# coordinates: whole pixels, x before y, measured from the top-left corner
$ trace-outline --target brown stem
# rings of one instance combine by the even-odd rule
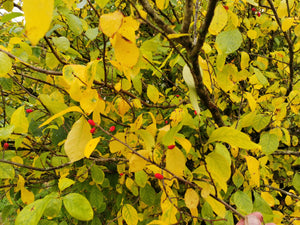
[[[190,26],[191,20],[193,13],[193,0],[186,0],[185,5],[184,13],[184,17],[182,23],[181,33],[187,33],[189,32],[189,28]]]
[[[60,63],[64,65],[68,64],[60,58],[57,52],[57,50],[56,52],[49,40],[45,35],[44,38],[44,39],[50,48],[52,52]]]

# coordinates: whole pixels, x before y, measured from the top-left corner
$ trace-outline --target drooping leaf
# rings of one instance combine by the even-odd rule
[[[253,149],[260,148],[260,145],[257,144],[251,141],[249,136],[246,134],[231,127],[222,127],[213,131],[208,140],[207,144],[217,141],[225,142],[233,146],[234,146],[246,149]]]
[[[101,138],[102,137],[98,137],[90,140],[89,141],[85,147],[84,152],[84,156],[87,158],[89,158],[91,154],[95,149]]]
[[[23,9],[26,22],[25,27],[25,31],[27,36],[33,45],[36,45],[41,38],[45,35],[49,28],[51,23],[54,6],[54,0],[24,0],[23,3],[22,9]]]
[[[90,126],[84,117],[82,117],[74,123],[67,137],[66,141],[64,145],[65,151],[71,162],[74,162],[84,158],[84,153],[85,147],[90,140],[92,139],[92,135],[90,132]]]
[[[239,49],[243,40],[240,31],[237,29],[232,30],[224,31],[217,35],[216,42],[218,52],[225,54],[230,54],[234,52]]]
[[[62,191],[69,187],[75,183],[76,182],[68,178],[64,177],[62,178],[60,178],[58,184],[59,190]]]
[[[9,138],[12,133],[14,129],[14,125],[8,125],[8,126],[1,128],[0,129],[0,140],[4,140],[8,138]]]
[[[222,4],[218,4],[216,8],[215,9],[214,16],[211,23],[209,27],[209,31],[212,35],[216,35],[220,33],[223,28],[224,28],[227,23],[228,16],[227,13],[226,9],[224,8]]]
[[[53,37],[52,40],[57,48],[59,48],[57,49],[64,52],[67,51],[70,47],[70,42],[66,37],[62,36],[60,37]]]
[[[197,192],[193,189],[189,188],[190,189],[187,189],[184,197],[185,203],[188,208],[191,209],[197,208],[197,207],[199,203],[199,196]]]
[[[159,92],[156,87],[152,85],[148,85],[147,90],[147,95],[150,100],[154,103],[157,103],[159,99]]]
[[[8,55],[2,52],[0,52],[0,77],[7,74],[11,69],[12,67],[12,61]]]
[[[28,132],[29,123],[27,118],[25,114],[25,106],[21,106],[12,114],[11,119],[11,125],[15,126],[14,127],[14,132],[17,133],[24,133],[24,134]]]
[[[168,149],[166,155],[166,168],[176,175],[180,177],[181,177],[184,175],[183,173],[185,169],[186,158],[182,152],[182,151],[176,147],[173,149]]]
[[[125,204],[122,209],[122,216],[124,220],[125,220],[128,225],[137,225],[138,221],[138,215],[136,210],[132,205],[126,204]]]
[[[3,179],[13,179],[15,175],[15,171],[12,165],[4,163],[0,163],[0,178]]]
[[[94,164],[91,168],[91,175],[94,182],[98,184],[102,184],[104,180],[105,176],[104,172],[103,171],[99,166],[95,165]]]
[[[210,196],[208,196],[205,200],[208,202],[212,209],[216,214],[222,218],[224,218],[226,213],[226,209],[224,205]]]
[[[101,15],[100,19],[99,28],[103,33],[109,37],[111,37],[118,31],[122,24],[122,21],[124,17],[122,13],[119,11],[114,11],[116,12]]]
[[[300,173],[298,172],[296,172],[293,178],[293,179],[292,183],[295,189],[299,192],[300,192]]]
[[[63,197],[63,202],[64,206],[70,215],[76,219],[83,221],[87,221],[92,220],[94,215],[93,210],[89,202],[85,197],[80,194],[76,193],[71,193]]]
[[[81,21],[79,17],[78,17],[73,14],[67,14],[66,16],[65,14],[67,21],[67,22],[70,28],[73,32],[75,36],[79,36],[83,31],[82,21]]]
[[[276,151],[279,145],[279,143],[278,136],[274,134],[266,133],[262,133],[260,137],[260,141],[259,143],[262,147],[262,152],[265,154],[271,154],[275,151]]]
[[[260,185],[260,176],[259,165],[259,161],[255,158],[251,156],[246,156],[247,166],[248,166],[248,170],[250,174],[251,179],[250,180],[250,185],[253,185],[259,187]]]
[[[169,0],[156,0],[156,4],[159,9],[162,10],[166,9],[167,8],[169,4]]]

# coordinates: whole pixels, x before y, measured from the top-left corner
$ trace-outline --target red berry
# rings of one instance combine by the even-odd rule
[[[169,144],[168,149],[172,149],[175,148],[175,145],[170,145]]]
[[[118,174],[121,176],[122,176],[125,174],[123,173]]]
[[[261,13],[259,12],[257,12],[257,16],[260,17],[261,15]]]
[[[197,111],[195,110],[194,109],[194,114],[197,115]]]
[[[256,10],[257,9],[253,7],[251,10],[253,11],[251,12],[255,12]]]
[[[116,127],[115,126],[111,126],[109,129],[110,133],[111,132],[115,131]]]
[[[168,120],[167,121],[166,119],[165,124],[168,124]]]
[[[179,95],[176,95],[176,97],[179,97]]]
[[[26,109],[26,113],[30,113],[34,111],[31,109]]]
[[[96,130],[95,126],[94,128],[91,128],[90,133],[92,133],[93,134]]]
[[[99,56],[98,58],[97,56],[97,60],[100,60]]]
[[[7,142],[3,144],[4,151],[5,150],[9,148],[9,144]]]
[[[225,10],[228,10],[230,8],[228,6],[224,5],[223,8],[224,6]]]
[[[95,126],[95,122],[94,121],[90,119],[89,121],[88,119],[88,123],[92,126]]]
[[[164,178],[164,176],[162,174],[158,173],[157,174],[156,172],[155,177],[160,180]]]

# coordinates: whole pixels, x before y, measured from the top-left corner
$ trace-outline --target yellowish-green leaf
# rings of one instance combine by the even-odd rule
[[[128,225],[137,225],[138,221],[138,215],[136,210],[133,206],[129,204],[125,204],[122,209],[122,216],[124,220],[125,220]]]
[[[59,190],[62,191],[69,187],[75,183],[76,182],[68,178],[64,177],[62,178],[60,178],[58,184]]]
[[[12,67],[12,62],[9,56],[6,54],[2,52],[0,52],[0,77],[7,74],[11,69]]]
[[[207,164],[207,168],[211,175],[213,180],[226,192],[227,190],[227,182],[230,177],[231,173],[231,160],[230,155],[227,149],[224,145],[218,143],[216,146],[215,150],[209,154],[208,155],[205,160]]]
[[[25,32],[30,41],[31,41],[32,45],[36,45],[38,42],[45,34],[48,30],[49,29],[52,18],[53,11],[54,7],[54,0],[24,0],[23,3],[22,9],[24,12],[25,19],[26,21],[25,28]]]
[[[177,176],[182,177],[184,174],[186,159],[183,153],[176,147],[173,149],[168,149],[166,155],[166,168]]]
[[[192,209],[197,208],[197,207],[199,203],[199,196],[197,192],[195,190],[191,188],[188,188],[186,192],[184,198],[186,206],[190,209]]]
[[[87,158],[89,158],[91,154],[95,149],[101,138],[102,137],[96,137],[98,138],[91,139],[87,144],[85,147],[84,152],[84,156]]]
[[[99,28],[103,33],[109,37],[111,37],[118,31],[122,24],[122,21],[124,17],[122,13],[119,11],[114,11],[116,12],[105,14],[103,14],[100,18]]]
[[[24,133],[24,134],[28,132],[29,123],[27,118],[25,114],[25,111],[24,106],[21,106],[12,114],[11,119],[11,125],[14,125],[14,132],[17,133]]]
[[[83,93],[80,101],[80,105],[85,112],[85,113],[89,115],[90,114],[93,112],[97,105],[98,99],[99,101],[98,93],[95,89],[87,88]]]
[[[299,24],[295,27],[294,32],[297,37],[299,37],[300,35],[300,24]]]
[[[250,108],[252,112],[255,111],[256,107],[256,101],[252,95],[251,93],[247,92],[246,93],[246,98],[250,107]]]
[[[247,32],[247,36],[251,39],[256,39],[257,37],[257,32],[254,30],[248,30]]]
[[[175,136],[175,138],[176,142],[177,142],[185,149],[186,153],[189,153],[190,149],[191,149],[192,145],[190,142],[190,141],[183,137],[179,136]]]
[[[24,187],[21,190],[21,199],[23,203],[27,205],[33,202],[34,202],[34,194],[32,192],[28,190]]]
[[[130,172],[135,172],[143,170],[146,167],[147,161],[142,158],[139,156],[135,154],[132,154],[129,160],[129,168]],[[146,158],[149,158],[149,151],[145,150],[141,150],[137,152]]]
[[[259,165],[259,161],[255,158],[251,156],[246,156],[246,158],[249,174],[250,172],[250,185],[256,186],[259,187],[260,185],[260,176]]]
[[[279,18],[284,18],[282,17],[288,16],[288,14],[287,5],[285,0],[281,0],[281,1],[277,10],[277,15],[278,13]]]
[[[5,163],[0,163],[0,178],[3,179],[14,179],[15,173],[15,171],[12,165]]]
[[[224,218],[226,213],[226,209],[224,205],[210,196],[208,196],[205,200],[207,201],[215,213],[222,218]]]
[[[279,145],[279,140],[277,135],[276,134],[264,133],[260,135],[260,141],[259,143],[262,147],[262,152],[267,155],[271,154],[275,151],[276,151]]]
[[[159,92],[155,86],[149,84],[147,90],[147,95],[150,100],[154,103],[157,103],[159,99]]]
[[[51,95],[44,94],[40,94],[39,97],[40,99],[47,108],[52,114],[56,114],[66,109],[67,109],[67,105],[64,102],[64,95],[58,91],[55,91],[50,94]]]
[[[249,62],[250,58],[248,54],[249,53],[243,52],[241,52],[241,68],[242,70],[246,69],[249,65]]]
[[[167,8],[169,4],[169,0],[156,0],[156,6],[161,10],[163,10]]]
[[[214,16],[211,23],[209,27],[209,31],[212,35],[216,35],[224,28],[227,23],[228,17],[226,9],[225,10],[222,4],[218,4],[218,5],[215,10],[214,15]]]
[[[123,22],[119,30],[118,31],[119,34],[121,34],[121,36],[128,40],[132,43],[136,43],[136,39],[135,32],[139,27],[139,22],[132,17],[133,16],[123,17]]]
[[[69,112],[78,112],[82,114],[83,114],[82,110],[77,106],[74,106],[70,107],[54,115],[48,119],[38,127],[40,128],[48,124],[55,119],[60,117]]]
[[[171,34],[167,35],[169,39],[173,39],[187,36],[190,36],[190,34],[186,34],[180,33],[178,34]]]
[[[246,134],[231,127],[222,127],[213,131],[208,140],[207,144],[217,141],[219,141],[227,143],[233,146],[234,146],[246,149],[253,149],[260,148],[260,145],[257,144],[251,141],[249,136]]]
[[[69,9],[71,9],[73,4],[74,4],[75,0],[63,0],[63,1]]]
[[[90,140],[92,139],[92,135],[90,132],[90,125],[83,116],[81,118],[74,123],[67,137],[66,141],[64,145],[65,151],[71,162],[77,161],[83,158],[84,158],[84,153],[85,147]]]

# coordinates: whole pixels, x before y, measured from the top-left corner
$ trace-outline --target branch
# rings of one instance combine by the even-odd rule
[[[45,172],[55,170],[60,169],[64,167],[68,166],[72,164],[72,162],[70,162],[63,164],[59,166],[46,168],[40,168],[29,166],[22,164],[6,160],[2,159],[0,159],[0,162],[13,165],[16,166],[29,169],[39,171]]]
[[[181,33],[187,33],[189,32],[189,28],[190,26],[191,20],[193,13],[193,0],[186,0],[185,5],[184,13],[184,17],[182,23]],[[195,19],[196,21],[196,18]]]
[[[52,52],[60,63],[64,65],[68,64],[60,58],[58,54],[53,47],[49,40],[46,36],[44,36],[44,40],[46,41]]]
[[[266,187],[270,189],[278,191],[284,194],[292,197],[298,199],[300,199],[300,197],[292,193],[286,191],[279,188],[274,187],[269,185],[263,185],[263,187]]]
[[[0,52],[2,52],[6,54],[11,58],[21,63],[27,67],[33,70],[41,73],[45,73],[45,74],[61,76],[62,74],[62,72],[60,71],[53,71],[47,70],[31,65],[28,63],[15,56],[9,52],[6,51],[0,48]]]

